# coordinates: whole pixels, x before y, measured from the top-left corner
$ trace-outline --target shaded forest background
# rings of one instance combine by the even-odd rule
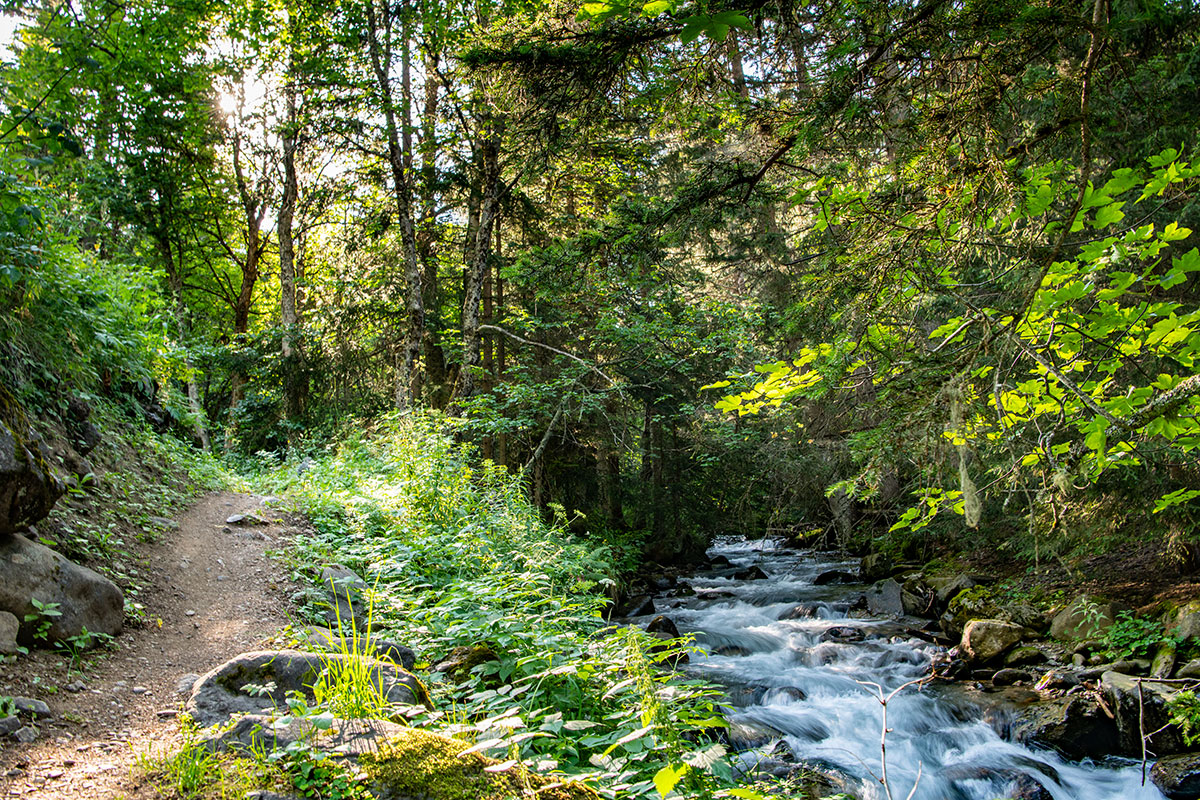
[[[714,533],[767,533],[928,558],[941,546],[988,549],[1036,562],[1144,538],[1186,557],[1199,508],[1200,255],[1195,246],[1200,11],[1168,0],[1007,2],[498,3],[494,2],[124,2],[4,3],[19,24],[0,84],[0,370],[5,390],[37,417],[67,419],[73,397],[112,407],[245,466],[296,463],[388,409],[445,415],[484,458],[525,477],[532,500],[552,516],[640,561],[695,558]]]

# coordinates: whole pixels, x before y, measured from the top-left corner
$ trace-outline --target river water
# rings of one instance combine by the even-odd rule
[[[882,707],[877,697],[927,674],[941,647],[898,633],[896,621],[850,616],[847,599],[861,593],[863,586],[814,586],[814,577],[827,570],[856,571],[858,563],[784,548],[766,541],[720,541],[709,554],[725,556],[738,567],[759,566],[770,579],[746,581],[700,574],[687,580],[698,592],[665,611],[684,634],[692,633],[703,653],[693,655],[687,670],[730,687],[758,687],[758,691],[732,692],[748,703],[735,709],[730,720],[774,729],[803,762],[831,764],[850,781],[847,790],[862,800],[888,800],[878,777],[882,775],[880,745]],[[888,703],[887,774],[893,800],[912,796],[913,800],[992,800],[1014,796],[1037,797],[1038,784],[1055,800],[1162,800],[1163,796],[1148,780],[1143,787],[1140,764],[1117,760],[1103,764],[1068,762],[1053,752],[1006,740],[985,720],[981,708],[940,698],[940,689],[909,687]],[[777,735],[769,744],[740,756],[748,769],[780,741]],[[802,603],[811,616],[780,621],[779,617]]]

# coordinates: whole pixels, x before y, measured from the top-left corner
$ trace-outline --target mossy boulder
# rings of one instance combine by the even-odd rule
[[[1166,627],[1175,635],[1185,639],[1200,639],[1200,600],[1193,600],[1169,613],[1165,618]]]
[[[1076,640],[1101,638],[1115,622],[1119,612],[1124,609],[1116,604],[1103,602],[1087,595],[1081,595],[1057,611],[1051,621],[1050,632],[1052,637],[1062,640]]]
[[[983,585],[975,585],[960,591],[949,600],[946,611],[939,620],[939,625],[946,634],[952,637],[961,637],[967,623],[973,619],[995,619],[1013,623],[1037,631],[1044,630],[1045,623],[1043,615],[1029,604],[998,597],[992,589]]]
[[[466,752],[470,744],[418,729],[409,729],[387,741],[375,752],[362,755],[358,765],[366,775],[372,795],[378,800],[504,800],[527,797],[543,800],[600,800],[596,792],[583,784],[539,775],[514,764],[504,769],[497,760]]]
[[[472,670],[476,667],[489,662],[497,662],[501,659],[492,648],[485,643],[469,646],[457,647],[450,651],[446,658],[435,666],[436,671],[446,674],[453,681],[457,683],[463,682],[469,678]]]

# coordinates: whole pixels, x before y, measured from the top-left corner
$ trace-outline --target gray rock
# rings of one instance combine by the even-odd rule
[[[929,607],[929,599],[909,590],[909,583],[903,584],[894,579],[886,579],[871,586],[866,593],[867,608],[871,614],[899,617],[900,616],[922,616]]]
[[[185,708],[199,726],[205,727],[224,722],[236,713],[260,714],[286,708],[287,693],[294,691],[302,693],[311,703],[314,699],[313,687],[327,667],[337,668],[354,657],[335,653],[327,654],[306,653],[293,650],[248,652],[237,656],[211,671],[197,681]],[[401,705],[427,704],[428,696],[418,679],[401,668],[372,659],[366,659],[372,681],[390,703]],[[261,687],[254,696],[245,689],[247,685]]]
[[[195,673],[188,673],[177,678],[176,693],[185,696],[190,696],[194,688],[196,683],[202,676]]]
[[[12,701],[19,714],[36,719],[44,719],[51,717],[51,711],[49,707],[45,702],[33,698],[23,697],[13,697]]]
[[[1117,672],[1126,675],[1131,675],[1144,676],[1149,674],[1151,669],[1151,662],[1145,659],[1127,659],[1111,663],[1107,671]]]
[[[1056,613],[1052,619],[1050,627],[1050,635],[1059,640],[1096,638],[1101,636],[1114,624],[1118,612],[1123,609],[1112,603],[1101,603],[1086,595],[1081,595]]]
[[[875,583],[891,576],[894,568],[893,560],[881,553],[874,553],[866,556],[860,561],[859,576],[864,583]]]
[[[998,658],[1021,641],[1025,631],[1021,626],[1014,623],[994,619],[990,620],[970,620],[964,630],[960,650],[967,658],[975,662],[986,663]]]
[[[121,632],[124,618],[123,593],[114,583],[91,570],[71,562],[55,551],[17,534],[6,540],[0,540],[0,609],[6,610],[21,619],[35,611],[31,601],[33,597],[44,603],[56,603],[61,616],[52,618],[47,638],[52,642],[64,641],[81,633],[85,627],[92,632],[115,636]],[[23,623],[21,629],[22,639],[30,640],[35,629],[33,623]]]
[[[1141,679],[1109,670],[1100,677],[1100,688],[1115,717],[1119,736],[1119,754],[1140,758],[1142,743],[1142,731],[1147,732],[1147,749],[1161,756],[1186,752],[1187,748],[1178,729],[1168,724],[1171,716],[1166,703],[1178,687],[1171,684],[1147,679]]]
[[[1020,741],[1054,749],[1070,759],[1100,758],[1118,751],[1120,741],[1116,725],[1104,712],[1095,699],[1082,693],[1034,704],[1021,709],[1013,728],[1014,737]]]
[[[819,606],[813,603],[801,603],[783,612],[778,618],[780,621],[787,620],[807,619],[814,618],[817,614]]]
[[[935,576],[928,579],[929,584],[935,591],[938,602],[944,606],[962,591],[972,588],[980,583],[973,577],[966,574]]]
[[[760,567],[754,565],[738,571],[734,573],[732,577],[736,580],[742,581],[763,580],[769,577]]]
[[[406,731],[408,726],[383,720],[353,719],[333,719],[329,728],[325,730],[318,729],[308,719],[293,719],[286,725],[279,724],[273,715],[249,714],[238,718],[232,727],[201,739],[200,744],[210,751],[227,751],[243,754],[266,753],[286,749],[290,743],[301,741],[331,756],[354,758],[365,753],[376,752],[381,743]]]
[[[1180,755],[1170,756],[1159,759],[1150,771],[1150,780],[1170,800],[1195,800],[1200,797],[1200,753],[1189,753]]]
[[[40,734],[37,728],[33,726],[25,726],[20,728],[11,735],[12,738],[19,742],[27,744],[37,740]]]
[[[656,607],[652,598],[648,595],[636,595],[627,599],[616,609],[615,616],[620,617],[626,617],[647,616],[656,613]]]
[[[1189,661],[1176,671],[1176,678],[1200,678],[1200,659],[1194,659]]]
[[[1165,642],[1158,647],[1154,656],[1150,672],[1151,676],[1157,678],[1170,678],[1176,663],[1176,648],[1173,642]]]
[[[326,594],[328,607],[325,613],[325,618],[330,627],[365,625],[368,615],[364,597],[369,585],[356,573],[340,563],[323,567],[318,581]]]
[[[648,623],[645,629],[647,633],[665,633],[672,638],[678,638],[680,633],[676,625],[672,619],[664,615],[658,615]]]
[[[1200,638],[1200,600],[1193,600],[1177,609],[1166,617],[1166,627],[1173,633],[1182,638],[1189,639]]]
[[[859,582],[859,576],[840,570],[830,570],[817,575],[813,582],[814,586],[855,584]]]
[[[782,739],[784,733],[765,723],[743,719],[729,719],[727,733],[731,748],[736,751],[743,751],[758,748]]]
[[[1005,666],[1011,667],[1030,666],[1045,663],[1048,659],[1046,654],[1034,646],[1025,645],[1016,647],[1005,655],[1004,660]]]
[[[998,687],[1014,685],[1019,682],[1030,683],[1033,679],[1032,674],[1026,671],[1010,668],[1005,668],[997,671],[992,677],[992,681],[993,685]]]
[[[8,736],[14,733],[22,727],[23,723],[17,715],[14,715],[6,717],[0,718],[0,736]]]
[[[318,626],[306,626],[303,631],[308,642],[325,650],[336,652],[364,654],[391,661],[410,671],[416,662],[414,650],[393,641],[370,636],[340,636],[331,629]]]
[[[0,611],[0,655],[10,655],[19,652],[17,640],[19,628],[19,621],[16,616],[6,611]]]
[[[0,540],[36,523],[47,515],[67,488],[52,469],[49,452],[28,422],[23,411],[5,389],[0,389]]]
[[[157,527],[164,529],[174,530],[180,527],[178,522],[170,518],[159,516],[150,516],[148,519],[149,523]]]

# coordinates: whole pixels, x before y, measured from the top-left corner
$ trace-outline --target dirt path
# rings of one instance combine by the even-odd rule
[[[150,622],[144,627],[127,629],[112,652],[88,656],[72,666],[61,654],[42,650],[0,669],[0,695],[27,696],[46,701],[53,717],[40,725],[41,739],[27,745],[0,744],[0,798],[33,797],[42,800],[76,800],[121,798],[136,795],[136,754],[169,746],[177,740],[179,728],[175,716],[185,698],[177,690],[181,675],[203,673],[242,651],[264,648],[289,621],[291,587],[279,566],[264,554],[292,531],[258,496],[220,492],[203,498],[178,517],[179,528],[165,531],[157,542],[142,546],[137,566],[147,579],[138,597]],[[267,525],[227,526],[226,518],[251,511],[269,521]]]

